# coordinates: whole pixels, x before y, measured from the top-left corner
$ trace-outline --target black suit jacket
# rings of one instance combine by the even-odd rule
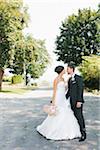
[[[68,90],[66,96],[67,100],[70,96],[70,100],[71,106],[76,106],[77,101],[78,102],[80,102],[84,103],[83,95],[83,91],[84,87],[83,80],[81,76],[75,74],[74,79],[73,81],[72,78],[69,79],[68,84]]]

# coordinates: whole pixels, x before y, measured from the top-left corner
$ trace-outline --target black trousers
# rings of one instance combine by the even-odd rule
[[[85,123],[83,115],[83,103],[80,108],[75,107],[71,107],[73,111],[75,116],[78,121],[80,128],[81,133],[85,131]]]

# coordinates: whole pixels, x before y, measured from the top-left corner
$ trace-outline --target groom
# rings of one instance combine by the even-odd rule
[[[80,127],[81,135],[82,135],[80,139],[79,138],[79,142],[84,141],[86,139],[86,135],[85,124],[83,114],[83,105],[84,101],[83,96],[83,81],[81,76],[75,74],[75,66],[73,62],[71,62],[68,64],[67,71],[69,75],[70,73],[71,77],[68,82],[68,90],[66,96],[67,100],[70,96],[71,109],[73,110],[74,114],[78,121]]]

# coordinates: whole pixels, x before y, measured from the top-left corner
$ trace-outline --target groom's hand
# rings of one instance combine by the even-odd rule
[[[82,103],[81,102],[77,102],[76,107],[79,108],[81,107]]]

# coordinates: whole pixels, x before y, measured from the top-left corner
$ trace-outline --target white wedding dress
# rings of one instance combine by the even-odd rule
[[[57,115],[53,116],[49,116],[49,114],[47,117],[43,122],[41,125],[37,126],[37,131],[41,134],[48,139],[56,140],[60,140],[73,139],[81,136],[81,135],[78,122],[77,121],[77,120],[74,115],[73,112],[70,107],[70,103],[69,100],[66,100],[65,93],[65,83],[62,81],[60,81],[57,86],[56,97],[56,105],[58,109],[58,111]]]

